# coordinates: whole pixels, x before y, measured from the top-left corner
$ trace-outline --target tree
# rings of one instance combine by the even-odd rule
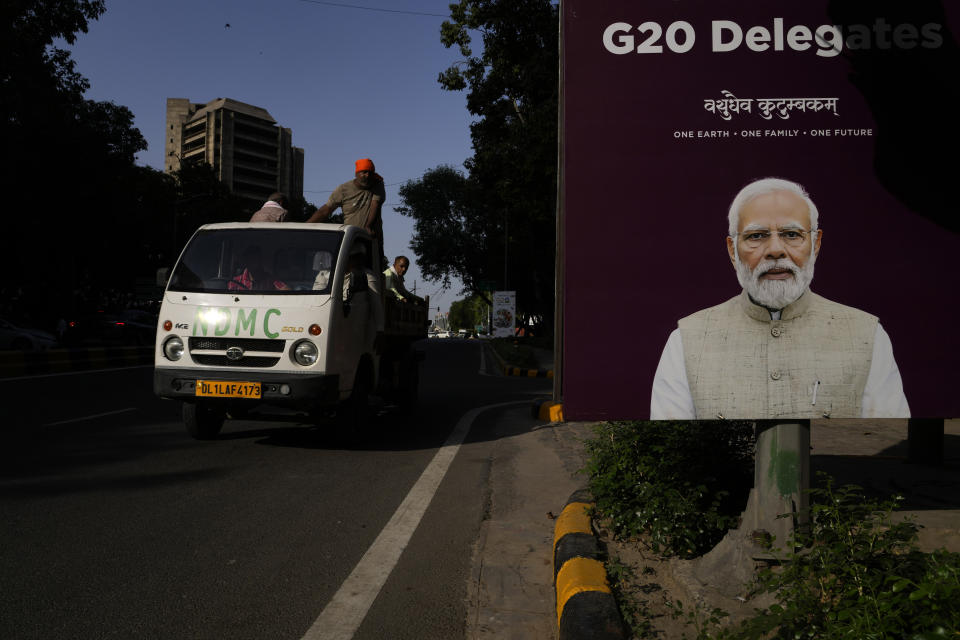
[[[105,9],[104,0],[8,0],[0,4],[0,137],[3,141],[3,163],[0,174],[6,207],[19,215],[8,215],[5,237],[13,240],[0,255],[0,288],[40,292],[37,299],[55,301],[57,314],[69,309],[73,294],[80,286],[104,289],[127,285],[144,262],[138,222],[151,230],[150,222],[136,216],[146,211],[163,210],[163,206],[138,208],[134,184],[146,188],[151,193],[167,193],[164,178],[158,173],[134,166],[135,153],[146,149],[146,142],[133,124],[133,115],[127,107],[84,99],[89,83],[78,71],[68,51],[54,46],[58,38],[72,44]],[[42,315],[45,309],[34,309],[34,315]],[[15,307],[27,307],[20,300]]]
[[[424,277],[449,282],[449,275],[461,276],[466,292],[482,296],[481,281],[494,279],[502,289],[516,290],[519,310],[525,314],[553,319],[557,145],[558,9],[548,0],[463,0],[451,6],[451,19],[442,23],[441,40],[446,47],[456,46],[466,59],[440,73],[438,80],[443,88],[452,91],[467,90],[467,108],[477,119],[471,126],[474,155],[464,163],[469,174],[458,181],[439,169],[430,170],[420,181],[408,183],[400,195],[404,202],[401,212],[418,220],[412,245],[420,266],[431,265]],[[482,35],[482,53],[474,54],[471,33]],[[433,221],[446,221],[448,225],[437,229]],[[455,193],[460,197],[444,199],[436,196]],[[439,182],[451,185],[441,190]]]
[[[174,250],[177,254],[197,228],[202,225],[211,223],[247,221],[253,212],[250,200],[233,194],[227,186],[222,182],[213,166],[205,162],[185,162],[172,174],[176,187],[176,202],[172,204],[175,211]]]
[[[472,296],[465,299],[455,301],[451,304],[449,314],[449,321],[451,330],[466,329],[473,332],[477,326],[485,324],[486,317],[488,306],[488,302],[483,298],[479,296]]]
[[[398,189],[404,205],[397,207],[397,212],[414,218],[414,235],[410,246],[418,258],[418,267],[426,280],[443,282],[444,286],[450,286],[452,276],[459,278],[467,291],[478,292],[482,281],[491,278],[496,269],[496,257],[489,252],[489,220],[484,214],[481,199],[477,193],[473,182],[451,167],[441,166],[430,170],[418,181],[409,181]]]

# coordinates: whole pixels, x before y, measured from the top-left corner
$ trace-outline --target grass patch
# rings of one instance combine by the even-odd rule
[[[810,525],[797,531],[781,566],[760,572],[757,591],[776,594],[777,603],[757,612],[757,616],[715,637],[753,639],[810,637],[827,640],[846,638],[906,638],[917,640],[960,636],[960,554],[941,550],[930,553],[920,552],[917,542],[918,525],[911,520],[892,517],[901,497],[880,501],[866,498],[861,488],[851,484],[835,489],[830,478],[824,475],[825,487],[810,490]]]
[[[609,519],[613,533],[622,538],[644,536],[656,553],[684,558],[696,557],[711,549],[729,529],[735,528],[753,482],[753,426],[751,422],[729,421],[707,422],[663,421],[604,422],[595,428],[596,437],[586,443],[588,456],[586,469],[598,516]]]
[[[549,346],[541,346],[549,339],[545,338],[494,338],[490,342],[495,351],[507,366],[525,369],[539,369],[539,364],[533,348],[553,348],[552,339],[550,339]]]

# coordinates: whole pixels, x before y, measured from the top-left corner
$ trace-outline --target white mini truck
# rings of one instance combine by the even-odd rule
[[[256,405],[273,405],[324,415],[334,408],[338,423],[354,430],[363,426],[371,393],[408,411],[416,405],[421,355],[412,345],[427,335],[427,305],[404,304],[384,296],[377,241],[360,227],[331,224],[281,223],[229,223],[206,225],[198,229],[187,244],[171,274],[162,302],[155,351],[154,390],[158,396],[183,401],[183,419],[189,434],[198,439],[215,439],[228,415],[244,415]]]

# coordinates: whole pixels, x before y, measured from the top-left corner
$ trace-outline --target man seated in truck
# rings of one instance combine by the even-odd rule
[[[281,280],[277,279],[264,267],[260,248],[255,245],[251,245],[242,252],[241,264],[244,265],[242,272],[236,276],[228,284],[228,291],[241,291],[290,290],[289,286]]]
[[[416,304],[423,304],[423,299],[410,292],[405,288],[404,281],[404,276],[409,268],[410,262],[406,256],[401,255],[396,257],[393,264],[384,271],[385,288],[388,296],[400,302],[405,303],[410,302]]]

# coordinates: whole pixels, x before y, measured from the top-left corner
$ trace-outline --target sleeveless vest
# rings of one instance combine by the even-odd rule
[[[808,290],[795,302],[783,309],[780,320],[771,320],[768,310],[753,303],[746,292],[719,305],[695,313],[679,321],[688,382],[693,399],[697,419],[761,419],[784,418],[860,418],[863,392],[870,369],[877,318],[862,311],[830,301]]]

